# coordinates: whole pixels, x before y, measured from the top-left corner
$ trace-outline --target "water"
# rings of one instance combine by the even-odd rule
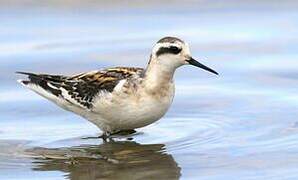
[[[99,1],[96,5],[90,4],[69,4],[59,6],[54,3],[48,5],[56,10],[48,9],[44,5],[36,3],[36,7],[30,10],[29,5],[18,6],[14,3],[1,12],[0,47],[0,115],[0,179],[187,179],[298,179],[298,129],[297,112],[298,98],[297,91],[298,49],[296,45],[298,41],[298,15],[295,1],[274,2],[260,1],[245,3],[213,1],[213,3],[195,2],[191,5],[185,4],[180,7],[178,2],[168,5],[163,3],[125,4],[105,4]],[[218,77],[192,67],[184,67],[178,70],[175,76],[176,86],[176,96],[171,108],[164,118],[152,125],[141,129],[133,136],[119,138],[104,144],[100,139],[85,138],[97,136],[100,132],[97,128],[85,120],[59,108],[15,82],[20,76],[14,74],[15,71],[25,71],[72,74],[112,66],[145,66],[154,42],[166,35],[178,36],[190,43],[193,56],[220,73]]]

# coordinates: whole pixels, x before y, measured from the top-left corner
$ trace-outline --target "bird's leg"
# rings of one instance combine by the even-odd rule
[[[129,129],[131,130],[120,130],[112,133],[109,135],[117,135],[124,136],[132,134],[136,132],[134,129]]]
[[[111,137],[115,135],[118,136],[116,135],[122,136],[126,136],[132,134],[136,132],[134,129],[129,129],[131,130],[121,130],[113,132],[103,132],[100,136],[94,137],[86,137],[82,139],[91,139],[100,138],[104,140],[102,141],[106,141],[105,142],[110,139],[113,138]]]
[[[110,132],[103,132],[102,135],[101,135],[97,138],[101,138],[104,140],[102,141],[107,141],[108,138],[110,138],[111,134]]]
[[[88,137],[84,137],[81,139],[98,139],[98,138],[106,140],[109,136],[110,138],[110,133],[106,132],[102,133],[102,134],[98,136]]]

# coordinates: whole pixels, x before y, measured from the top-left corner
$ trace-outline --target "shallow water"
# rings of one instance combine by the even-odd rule
[[[184,6],[180,10],[176,4],[163,9],[154,5],[145,4],[143,8],[129,7],[122,9],[107,5],[107,9],[96,8],[89,11],[75,7],[56,11],[40,9],[25,10],[20,7],[3,11],[0,16],[1,23],[0,36],[0,84],[0,179],[124,179],[289,179],[298,179],[298,129],[297,112],[298,98],[297,91],[298,63],[297,32],[298,12],[296,3],[287,0],[282,4],[259,1],[248,5],[244,3],[211,4],[207,4],[205,8],[198,3],[192,7]],[[133,136],[117,138],[112,141],[104,143],[99,139],[85,138],[97,136],[100,132],[97,128],[85,120],[59,108],[15,82],[20,76],[14,74],[15,70],[69,74],[92,70],[110,66],[145,66],[153,43],[165,35],[173,35],[178,36],[190,43],[193,56],[220,73],[218,77],[192,67],[184,67],[178,70],[175,76],[176,86],[176,96],[171,108],[164,118],[152,125],[140,129]]]

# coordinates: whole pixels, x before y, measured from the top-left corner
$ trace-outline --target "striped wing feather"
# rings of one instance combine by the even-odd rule
[[[69,102],[89,109],[92,108],[92,103],[94,98],[99,92],[103,91],[108,92],[112,92],[116,86],[121,80],[129,78],[138,73],[140,73],[144,70],[141,68],[117,67],[99,71],[94,71],[80,74],[73,76],[50,75],[46,74],[36,74],[24,72],[19,72],[17,73],[28,75],[30,81],[21,81],[25,84],[33,83],[39,86],[55,96],[64,98],[65,100]]]

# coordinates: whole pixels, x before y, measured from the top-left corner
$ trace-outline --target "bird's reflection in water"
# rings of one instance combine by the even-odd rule
[[[180,175],[180,168],[171,155],[166,153],[164,144],[147,144],[145,145],[139,144],[133,141],[112,141],[110,142],[106,142],[100,145],[81,146],[66,148],[35,148],[30,150],[30,152],[37,156],[35,163],[34,170],[39,171],[59,171],[66,172],[69,179],[75,180],[98,179],[179,179]]]

